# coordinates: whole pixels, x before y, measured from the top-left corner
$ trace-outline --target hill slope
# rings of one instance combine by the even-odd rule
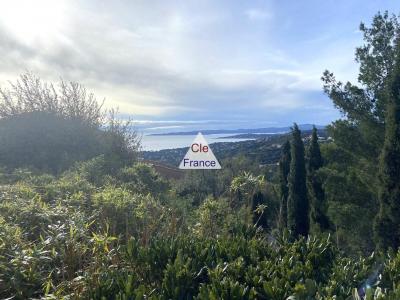
[[[239,155],[243,155],[256,161],[260,164],[275,164],[278,162],[280,155],[280,146],[290,137],[290,133],[286,133],[284,134],[279,134],[259,135],[257,139],[238,142],[219,142],[210,144],[213,152],[218,160],[222,161],[227,158]],[[143,151],[142,154],[143,158],[147,160],[158,161],[174,167],[178,167],[181,161],[188,150],[188,146],[183,148],[168,149],[157,151]],[[305,130],[302,134],[306,140],[311,134],[311,130]],[[326,130],[319,130],[319,135],[324,138],[326,138]]]

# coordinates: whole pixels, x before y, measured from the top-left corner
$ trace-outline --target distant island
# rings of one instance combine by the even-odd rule
[[[201,132],[205,135],[218,134],[239,134],[231,137],[238,138],[249,138],[248,134],[281,134],[285,133],[290,132],[291,128],[289,125],[285,127],[271,127],[265,128],[243,129],[224,129],[206,130],[202,130],[179,132],[157,133],[148,135],[153,136],[159,136],[182,135],[195,135],[199,132]],[[302,124],[298,126],[300,130],[311,130],[314,125],[310,124]],[[317,129],[325,129],[326,126],[322,125],[315,125]],[[252,138],[256,138],[253,135]],[[257,136],[260,137],[262,136]]]

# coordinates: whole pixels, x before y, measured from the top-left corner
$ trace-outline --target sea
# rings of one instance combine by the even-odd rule
[[[143,151],[156,151],[166,149],[172,149],[177,148],[188,147],[194,139],[196,135],[151,135],[141,134],[141,146]],[[217,142],[235,142],[244,141],[250,139],[240,138],[222,138],[225,137],[232,136],[232,134],[211,134],[207,135],[203,135],[209,144]]]

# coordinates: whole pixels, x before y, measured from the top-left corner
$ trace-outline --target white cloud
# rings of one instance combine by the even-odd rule
[[[42,0],[29,5],[31,12],[24,10],[25,0],[16,0],[0,4],[0,80],[10,79],[27,69],[36,72],[45,79],[56,80],[61,76],[68,80],[80,81],[101,98],[107,97],[106,106],[119,106],[121,113],[160,118],[186,118],[191,120],[195,118],[216,119],[220,116],[232,118],[254,118],[253,113],[259,115],[274,110],[294,109],[310,103],[305,97],[310,93],[320,98],[321,84],[319,78],[326,64],[341,68],[339,73],[345,73],[353,52],[335,56],[335,50],[320,50],[311,58],[303,60],[278,43],[262,27],[267,22],[252,23],[243,18],[243,9],[227,9],[211,1],[205,1],[200,4],[176,5],[155,1],[155,5],[147,5],[143,2],[100,2],[89,1],[75,2]],[[245,9],[245,16],[252,21],[270,21],[268,27],[274,22],[273,9]],[[238,14],[245,20],[240,22],[236,18]],[[304,53],[309,49],[301,49],[298,53]],[[32,24],[37,19],[41,22]]]

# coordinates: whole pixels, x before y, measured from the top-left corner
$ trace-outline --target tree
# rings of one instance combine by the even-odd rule
[[[326,70],[323,76],[324,90],[342,114],[343,118],[332,123],[328,128],[328,134],[332,137],[334,142],[323,146],[325,162],[323,169],[324,176],[325,195],[329,205],[328,215],[340,231],[341,245],[346,248],[352,248],[357,244],[357,250],[361,248],[367,252],[372,251],[375,246],[371,235],[372,227],[371,219],[375,216],[378,209],[378,201],[381,182],[376,175],[379,171],[379,156],[384,143],[385,130],[386,106],[387,97],[383,97],[385,84],[394,64],[400,29],[398,18],[385,12],[376,14],[373,19],[371,25],[360,24],[360,30],[363,34],[364,40],[363,44],[356,49],[355,59],[359,64],[358,84],[344,83],[337,80],[332,72]],[[357,220],[348,221],[357,212]]]
[[[379,177],[380,181],[379,200],[379,213],[375,221],[374,228],[375,239],[378,248],[385,250],[390,247],[396,250],[400,245],[400,44],[398,47],[398,53],[395,66],[385,91],[385,99],[387,106],[386,112],[385,137],[384,144],[380,158]]]
[[[58,173],[68,168],[76,161],[82,161],[96,156],[101,154],[101,136],[102,132],[96,128],[89,127],[81,123],[63,119],[46,112],[33,112],[29,113],[24,113],[3,119],[0,119],[0,164],[11,169],[20,168],[31,168],[53,173]]]
[[[308,180],[309,193],[311,205],[310,214],[311,228],[315,229],[315,232],[324,231],[330,228],[328,217],[327,219],[326,212],[325,193],[322,184],[321,180],[317,173],[319,169],[323,166],[323,160],[320,149],[318,141],[318,136],[316,126],[313,127],[312,135],[308,152],[307,172]]]
[[[297,237],[300,235],[307,236],[309,231],[309,206],[307,194],[306,179],[305,154],[304,145],[301,137],[301,133],[296,123],[295,123],[292,129],[291,154],[290,173],[289,171],[288,184],[289,189],[288,196],[287,219],[288,230],[289,229],[293,237]]]
[[[85,87],[75,82],[66,83],[62,79],[58,86],[43,81],[32,73],[24,73],[15,83],[11,83],[8,89],[0,88],[0,164],[10,169],[19,168],[31,168],[54,173],[60,173],[78,161],[84,161],[103,154],[109,171],[114,171],[123,166],[129,164],[135,160],[139,143],[136,132],[132,129],[129,122],[118,120],[115,110],[107,111],[102,109],[102,103],[98,102],[92,93],[87,92]]]
[[[363,174],[372,174],[365,178],[369,185],[378,185],[377,179],[374,175],[377,171],[379,153],[383,145],[386,99],[382,96],[385,80],[392,70],[396,53],[395,49],[399,39],[400,25],[395,15],[389,16],[388,11],[383,14],[379,13],[374,17],[370,28],[361,22],[360,29],[364,36],[364,44],[356,49],[355,59],[360,65],[358,80],[362,86],[355,85],[349,82],[344,84],[336,79],[332,72],[326,70],[323,75],[324,90],[345,118],[334,122],[328,129],[336,144],[353,154]]]
[[[97,127],[102,126],[106,113],[102,108],[104,101],[98,102],[93,93],[88,92],[84,86],[76,82],[66,82],[61,79],[58,85],[42,81],[39,77],[32,73],[27,72],[20,75],[19,79],[14,83],[10,83],[10,89],[0,88],[0,119],[8,118],[13,116],[35,112],[45,112],[62,118],[80,122],[90,126]]]
[[[279,163],[279,173],[280,195],[280,204],[279,223],[279,227],[282,229],[287,227],[287,209],[288,187],[288,177],[290,169],[291,156],[290,151],[290,142],[286,141],[282,147],[282,152],[281,157]]]
[[[363,33],[365,42],[363,46],[357,48],[355,58],[360,65],[360,69],[358,79],[362,86],[360,87],[348,82],[345,85],[335,79],[334,74],[326,70],[322,78],[324,85],[324,90],[331,98],[336,106],[341,112],[351,123],[370,122],[370,126],[376,126],[384,122],[385,114],[385,104],[386,100],[381,96],[383,92],[386,78],[393,68],[394,60],[396,53],[396,47],[399,37],[400,25],[395,15],[389,16],[388,11],[383,14],[379,13],[374,16],[370,29],[362,22],[359,28]]]

